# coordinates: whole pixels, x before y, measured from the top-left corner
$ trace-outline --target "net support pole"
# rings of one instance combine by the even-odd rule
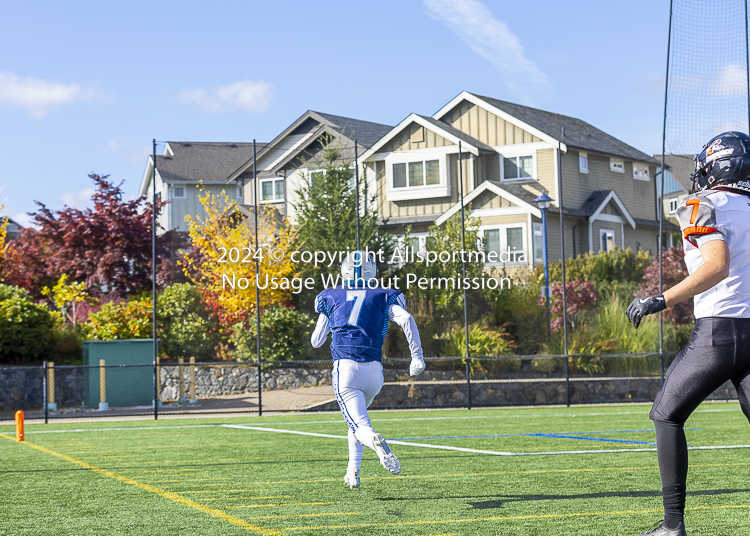
[[[354,157],[355,179],[355,193],[356,215],[356,246],[357,250],[361,250],[360,227],[360,210],[359,187],[358,153],[358,143],[356,139],[354,142]]]
[[[747,90],[748,112],[748,131],[750,134],[750,51],[749,49],[750,35],[748,32],[748,9],[747,0],[744,1],[745,15],[745,31],[746,61],[746,80]]]
[[[48,362],[44,360],[42,367],[42,392],[44,416],[44,420],[45,424],[48,424],[48,411],[47,384],[47,374]]]
[[[462,148],[461,141],[458,142],[458,169],[460,196],[461,218],[461,231],[462,249],[461,253],[462,265],[462,282],[463,302],[465,341],[465,370],[467,385],[467,409],[472,409],[471,396],[470,360],[469,351],[468,305],[465,282],[466,278],[466,263],[465,254],[466,250],[465,235],[464,195],[463,190],[463,175]]]
[[[152,256],[151,260],[152,268],[152,329],[153,355],[153,389],[154,411],[154,419],[158,421],[158,385],[159,381],[157,363],[158,350],[157,345],[156,322],[157,307],[156,284],[156,185],[156,141],[154,138],[152,141],[152,235]]]
[[[673,0],[670,0],[670,7],[668,37],[665,81],[664,104],[661,167],[659,191],[657,198],[657,217],[659,224],[659,235],[657,243],[658,247],[659,277],[659,294],[663,293],[663,230],[664,210],[663,206],[665,175],[666,128],[669,78],[670,55],[671,51],[671,38],[673,7]],[[659,352],[661,384],[664,385],[665,371],[664,346],[663,343],[663,311],[659,311]]]
[[[253,177],[254,219],[255,242],[256,248],[255,263],[256,283],[255,287],[256,309],[256,341],[257,363],[257,378],[258,400],[258,415],[262,417],[262,388],[261,365],[261,342],[260,329],[261,331],[259,292],[258,284],[260,267],[258,257],[260,246],[258,238],[258,196],[257,173],[257,162],[256,141],[254,138],[253,143]]]
[[[562,159],[561,158],[562,151],[561,144],[559,141],[557,155],[558,204],[560,233],[561,259],[562,296],[563,304],[563,336],[565,363],[566,404],[569,408],[571,402],[570,389],[570,372],[568,352],[567,311],[566,277],[565,264],[564,230],[563,203]]]

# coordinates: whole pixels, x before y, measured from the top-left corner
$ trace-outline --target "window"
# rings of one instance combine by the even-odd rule
[[[260,180],[261,194],[261,202],[278,202],[284,200],[284,178],[275,178],[273,179]]]
[[[589,171],[588,164],[588,160],[587,153],[579,153],[579,172],[587,174]]]
[[[543,227],[541,223],[532,223],[533,231],[533,247],[534,263],[543,263]]]
[[[186,198],[186,190],[184,186],[174,186],[173,189],[173,199],[179,199]]]
[[[607,252],[612,251],[615,247],[615,232],[612,230],[604,229],[600,229],[600,250],[606,253]]]
[[[416,161],[401,163],[392,164],[393,188],[407,188],[435,185],[440,185],[440,159]]]
[[[639,164],[633,164],[633,178],[637,180],[648,181],[650,180],[650,175],[648,166],[637,165]]]
[[[675,214],[677,210],[679,200],[677,199],[679,198],[673,198],[668,200],[669,206],[669,214]]]
[[[530,155],[526,156],[520,156],[504,157],[503,169],[504,173],[504,180],[515,180],[529,178],[533,178],[533,156]]]
[[[243,199],[243,188],[241,185],[237,185],[236,190],[236,199],[241,200]]]
[[[514,263],[526,262],[525,245],[525,234],[523,225],[505,225],[498,228],[489,228],[484,230],[484,249],[487,254],[486,261],[489,263],[507,262]]]
[[[611,160],[610,163],[610,170],[613,172],[620,173],[624,173],[625,169],[624,162],[619,160]]]
[[[452,148],[446,148],[422,150],[395,152],[386,157],[385,167],[386,173],[386,200],[391,201],[398,201],[445,197],[450,195],[448,172],[448,152]]]

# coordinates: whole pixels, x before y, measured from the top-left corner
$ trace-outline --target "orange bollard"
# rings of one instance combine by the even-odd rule
[[[16,430],[16,441],[21,442],[25,440],[24,431],[24,415],[23,411],[18,410],[15,414]]]

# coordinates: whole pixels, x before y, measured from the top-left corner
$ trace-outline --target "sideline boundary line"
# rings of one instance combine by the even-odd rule
[[[64,460],[102,475],[160,496],[174,502],[209,515],[262,536],[285,536],[283,532],[275,529],[263,528],[220,510],[206,506],[173,492],[168,491],[149,485],[101,468],[24,440],[23,444],[42,452]],[[0,433],[0,437],[12,440],[14,438]]]
[[[495,517],[479,518],[450,519],[446,520],[428,520],[408,522],[390,522],[344,525],[333,526],[293,527],[282,528],[281,530],[287,531],[310,530],[322,530],[394,526],[427,525],[495,521],[503,521],[537,519],[569,518],[576,517],[589,517],[609,515],[624,515],[654,513],[663,512],[662,508],[656,510],[587,512],[562,514],[549,514]],[[709,506],[686,508],[686,511],[705,510],[750,508],[750,505],[728,505],[726,506]]]
[[[573,455],[584,454],[627,453],[642,452],[655,452],[657,448],[617,449],[576,450],[538,452],[512,452],[472,449],[467,448],[394,440],[386,440],[389,444],[437,449],[443,450],[512,457],[517,456]],[[222,427],[257,431],[281,433],[337,439],[347,439],[347,436],[299,431],[242,425],[223,424]],[[720,445],[718,446],[699,446],[689,447],[689,450],[721,450],[750,448],[750,445]]]

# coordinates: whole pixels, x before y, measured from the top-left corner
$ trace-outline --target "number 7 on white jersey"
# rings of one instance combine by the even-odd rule
[[[346,301],[354,301],[348,320],[348,325],[357,326],[357,324],[361,310],[366,294],[367,290],[348,290],[346,294]]]

